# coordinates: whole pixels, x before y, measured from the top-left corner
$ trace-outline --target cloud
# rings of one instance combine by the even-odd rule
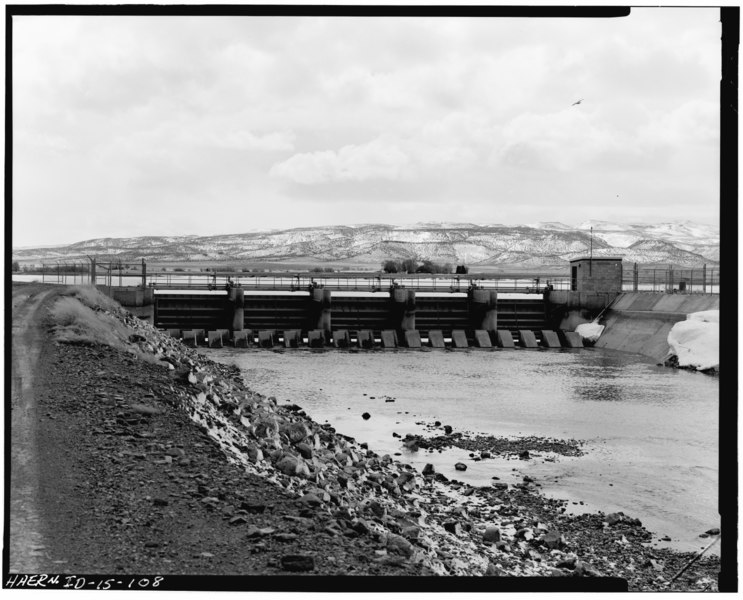
[[[444,134],[447,130],[447,123],[438,122],[423,128],[413,136],[403,138],[392,134],[383,134],[368,142],[356,145],[346,145],[337,150],[326,150],[296,154],[284,161],[275,164],[270,171],[271,176],[288,179],[298,183],[310,185],[331,182],[380,180],[405,181],[409,182],[429,178],[436,179],[437,169],[459,170],[469,168],[480,161],[478,155],[469,144],[469,138],[461,131],[458,139],[447,139]]]
[[[183,144],[194,146],[206,146],[241,151],[251,151],[274,152],[290,151],[294,149],[295,134],[291,131],[285,131],[258,133],[242,128],[238,125],[220,122],[210,119],[205,119],[200,122],[188,125],[174,132],[170,142],[174,147]]]
[[[65,231],[81,213],[108,212],[102,199],[147,212],[149,223],[167,223],[174,206],[186,206],[197,230],[208,226],[199,216],[199,203],[218,203],[221,212],[260,220],[267,227],[296,225],[300,214],[321,214],[319,207],[352,199],[344,215],[358,222],[374,217],[383,200],[390,218],[415,214],[430,206],[429,220],[452,219],[453,212],[473,221],[512,220],[531,210],[547,210],[541,219],[571,221],[570,215],[594,210],[605,186],[621,192],[626,207],[640,215],[673,194],[678,215],[691,214],[716,193],[718,173],[719,11],[715,9],[645,9],[634,9],[627,19],[316,18],[25,17],[14,18],[13,57],[14,215],[22,219],[13,225],[30,232]],[[60,216],[42,207],[53,198],[65,201],[66,213]],[[222,234],[226,223],[218,219],[209,225]],[[559,204],[559,216],[546,214]],[[582,96],[584,104],[570,108]]]
[[[270,175],[289,179],[302,184],[315,184],[336,181],[364,181],[374,179],[407,179],[411,177],[412,160],[391,138],[381,137],[365,144],[344,146],[337,151],[330,150],[296,154],[288,159],[273,166],[270,171]]]

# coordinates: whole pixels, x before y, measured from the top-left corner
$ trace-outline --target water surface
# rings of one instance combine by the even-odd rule
[[[225,348],[208,352],[211,358],[240,366],[250,387],[261,393],[301,405],[316,422],[331,422],[339,432],[354,437],[379,453],[399,454],[398,458],[421,469],[428,461],[448,477],[485,486],[495,477],[512,484],[529,474],[542,484],[544,493],[569,500],[571,511],[621,511],[638,518],[658,536],[670,535],[673,547],[694,551],[707,544],[697,535],[720,524],[717,512],[718,422],[719,380],[702,374],[659,367],[638,355],[595,349],[569,350],[480,350],[448,351],[390,350],[369,352],[296,350],[274,351]],[[407,452],[393,433],[437,433],[425,427],[438,420],[460,431],[499,436],[536,436],[584,440],[584,457],[566,457],[543,454],[528,461],[499,459],[474,462],[466,450]],[[456,471],[452,466],[461,459],[469,466],[466,472]],[[372,415],[367,421],[360,417],[365,411]]]

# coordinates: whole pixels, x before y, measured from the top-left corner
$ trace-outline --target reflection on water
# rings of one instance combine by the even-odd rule
[[[621,387],[613,383],[601,381],[595,381],[589,384],[576,384],[575,389],[576,397],[588,401],[603,401],[620,402],[624,400],[625,396]]]
[[[585,503],[590,510],[620,510],[639,518],[654,532],[671,535],[679,546],[689,550],[699,549],[698,535],[717,524],[718,413],[719,380],[700,374],[662,368],[639,356],[596,349],[431,352],[395,351],[360,353],[339,351],[311,352],[300,350],[269,352],[259,350],[223,349],[210,351],[211,357],[240,365],[253,389],[284,402],[297,402],[318,422],[330,422],[342,433],[351,435],[381,453],[401,453],[402,459],[418,467],[432,461],[447,476],[486,486],[494,475],[513,483],[527,472],[536,476],[547,493]],[[471,461],[467,452],[456,450],[439,454],[405,452],[392,433],[428,433],[422,424],[438,420],[459,430],[501,436],[531,435],[585,440],[586,455],[578,458],[557,457],[556,461]],[[460,458],[470,466],[464,474],[454,471],[453,464]],[[367,422],[361,418],[363,411],[373,415]],[[396,399],[385,403],[384,395]]]

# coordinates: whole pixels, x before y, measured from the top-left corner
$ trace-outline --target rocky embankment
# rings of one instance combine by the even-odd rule
[[[275,399],[252,392],[236,368],[215,363],[109,302],[91,303],[96,314],[117,320],[129,334],[124,344],[104,345],[93,342],[50,343],[40,356],[37,393],[43,465],[50,482],[40,498],[48,521],[47,544],[36,551],[47,572],[273,575],[432,575],[542,577],[625,577],[631,590],[715,590],[719,558],[703,556],[672,583],[672,579],[694,555],[649,547],[651,535],[637,520],[622,514],[567,515],[564,501],[545,498],[530,478],[513,487],[499,482],[482,488],[449,481],[429,467],[422,472],[336,433],[330,425],[313,423],[298,404],[278,405]]]

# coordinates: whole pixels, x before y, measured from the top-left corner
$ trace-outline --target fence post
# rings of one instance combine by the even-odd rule
[[[706,263],[704,263],[702,269],[702,289],[703,293],[706,293]]]
[[[142,268],[141,266],[142,278],[142,285],[143,289],[146,289],[147,283],[146,284],[147,276],[146,267],[146,263],[144,258],[142,258],[141,260]]]
[[[673,284],[674,286],[673,279],[673,270],[671,265],[669,265],[667,273],[667,283],[666,292],[670,294],[673,290]]]
[[[638,279],[639,275],[638,264],[634,262],[633,271],[633,291],[637,292],[638,290]]]

